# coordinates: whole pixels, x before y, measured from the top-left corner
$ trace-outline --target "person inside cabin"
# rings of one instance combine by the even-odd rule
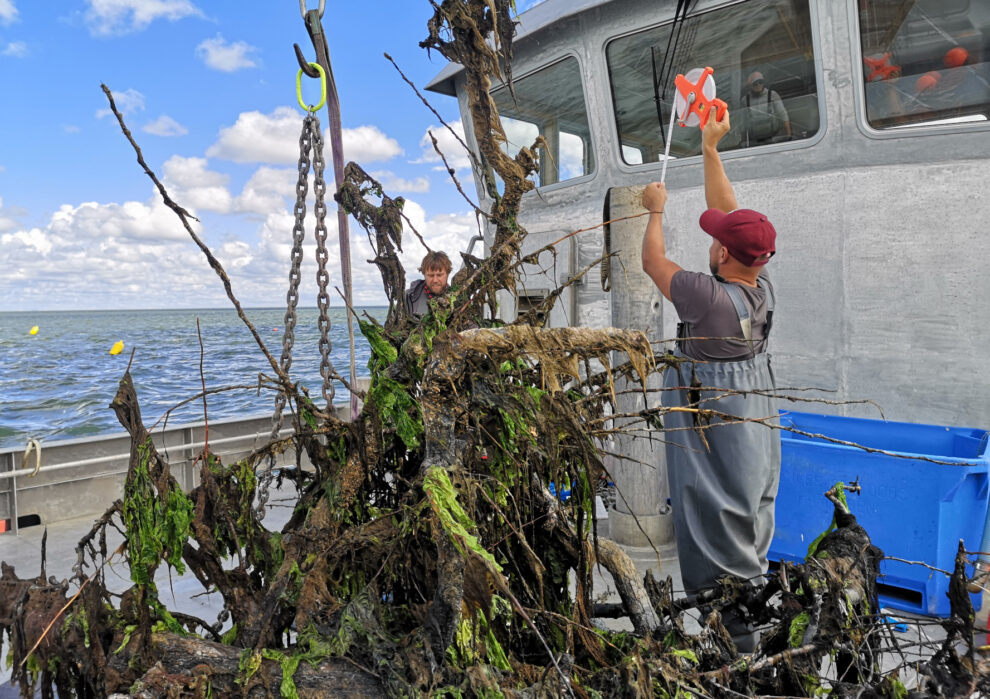
[[[413,316],[423,316],[428,312],[430,300],[444,293],[448,287],[448,278],[452,268],[452,264],[448,256],[443,251],[431,251],[423,258],[420,269],[425,278],[414,281],[406,292],[406,309]]]
[[[713,239],[709,250],[709,274],[685,270],[666,256],[662,218],[668,195],[664,184],[655,182],[645,187],[641,203],[650,213],[642,244],[642,267],[677,311],[679,321],[676,351],[677,365],[664,371],[664,405],[689,410],[669,412],[664,416],[667,464],[676,544],[685,591],[690,595],[714,586],[719,577],[734,576],[760,586],[768,569],[768,551],[774,531],[774,506],[779,482],[781,445],[779,431],[765,424],[778,421],[774,381],[767,347],[775,296],[765,265],[775,253],[776,230],[764,214],[748,209],[740,209],[716,147],[731,128],[728,110],[718,122],[714,106],[701,135],[707,209],[699,219],[700,228]],[[722,619],[741,653],[753,651],[759,634],[730,611]]]
[[[755,70],[747,77],[745,93],[742,98],[741,126],[743,134],[741,141],[744,147],[756,146],[791,139],[791,127],[788,114],[779,93],[767,86],[763,74]]]

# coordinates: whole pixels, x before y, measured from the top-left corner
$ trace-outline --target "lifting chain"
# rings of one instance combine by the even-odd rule
[[[331,408],[334,392],[331,380],[332,367],[329,358],[331,346],[329,338],[330,324],[328,315],[329,299],[327,288],[329,277],[327,270],[328,252],[326,248],[327,230],[325,220],[326,216],[323,143],[319,119],[311,113],[305,117],[299,141],[300,151],[294,211],[293,243],[284,321],[283,345],[279,363],[286,377],[291,367],[298,296],[305,230],[306,202],[308,191],[308,176],[311,163],[309,154],[312,150],[316,223],[316,246],[319,319],[322,389],[327,409]],[[259,518],[264,517],[276,456],[272,454],[258,481],[258,504],[255,510]],[[278,439],[282,423],[282,413],[287,402],[286,392],[280,389],[276,396],[270,442]],[[297,469],[299,456],[297,448]]]
[[[329,278],[327,270],[328,254],[326,243],[328,233],[325,220],[327,211],[325,200],[326,185],[324,178],[325,163],[323,155],[323,141],[318,118],[310,116],[314,123],[312,127],[313,139],[313,158],[316,225],[315,232],[316,241],[317,275],[318,290],[317,301],[319,312],[318,325],[320,332],[319,348],[321,356],[320,374],[323,380],[322,393],[328,412],[331,408],[335,392],[330,377],[332,370],[330,355],[331,346],[329,337],[330,323],[328,314],[329,300],[327,289]],[[297,184],[297,197],[299,188]]]

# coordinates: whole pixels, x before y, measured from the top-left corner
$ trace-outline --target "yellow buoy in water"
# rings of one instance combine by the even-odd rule
[[[109,351],[109,354],[114,355],[120,354],[124,347],[124,341],[116,341]]]
[[[29,332],[30,335],[36,335],[39,331],[39,326],[36,325],[31,328]]]

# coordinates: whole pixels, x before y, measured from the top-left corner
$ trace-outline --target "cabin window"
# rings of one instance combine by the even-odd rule
[[[505,86],[491,92],[500,114],[507,141],[503,147],[509,155],[514,157],[522,147],[531,147],[539,134],[547,144],[539,148],[538,154],[540,167],[535,179],[537,186],[545,186],[590,174],[594,168],[589,123],[578,61],[570,57],[527,76],[512,81],[516,99]]]
[[[987,121],[990,111],[990,5],[984,0],[872,0],[860,3],[859,16],[867,120],[872,128],[883,129],[928,125]]]
[[[810,138],[819,131],[820,119],[808,0],[750,0],[724,8],[695,15],[674,26],[670,23],[612,40],[605,48],[622,159],[631,165],[662,160],[674,98],[676,74],[688,74],[693,68],[713,67],[717,97],[728,103],[733,128],[720,145],[721,151]],[[675,158],[700,155],[701,137],[699,128],[674,126],[669,155]]]

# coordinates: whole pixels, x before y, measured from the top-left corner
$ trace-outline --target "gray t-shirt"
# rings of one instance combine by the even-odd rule
[[[766,351],[768,330],[768,296],[772,298],[773,288],[765,268],[760,271],[760,284],[765,288],[736,284],[750,313],[752,343],[745,341],[737,312],[728,293],[717,278],[703,273],[680,270],[672,276],[670,291],[673,304],[684,327],[682,334],[686,338],[711,338],[707,339],[684,339],[678,342],[679,350],[689,357],[700,360],[733,361],[744,359]]]

